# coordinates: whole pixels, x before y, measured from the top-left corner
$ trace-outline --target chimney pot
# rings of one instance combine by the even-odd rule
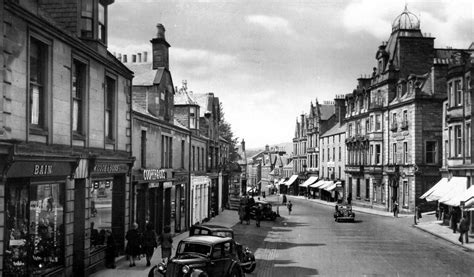
[[[146,64],[147,60],[147,52],[145,52],[147,51],[143,52],[143,60]]]
[[[132,56],[132,63],[135,63],[136,61],[136,56],[134,53]]]
[[[157,38],[161,38],[161,39],[165,40],[165,31],[166,31],[164,27],[161,23],[159,23],[155,26],[157,27]]]
[[[140,53],[136,54],[138,55],[138,62],[141,63],[142,61],[142,54]]]
[[[124,54],[123,57],[123,63],[127,63],[127,54]]]

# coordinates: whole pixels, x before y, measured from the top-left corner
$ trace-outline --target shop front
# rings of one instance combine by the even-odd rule
[[[174,230],[174,220],[172,225],[171,214],[172,207],[171,202],[171,190],[173,187],[172,169],[141,169],[133,171],[133,195],[132,220],[138,223],[140,230],[145,230],[146,224],[151,223],[155,228],[155,230],[159,235],[167,224]]]
[[[190,191],[191,199],[191,205],[192,213],[190,225],[191,224],[201,223],[209,219],[210,216],[209,211],[209,207],[210,197],[209,197],[211,185],[211,179],[207,176],[191,176],[191,193]]]
[[[187,172],[180,173],[176,172],[173,184],[171,191],[171,200],[172,198],[171,207],[171,215],[172,221],[174,225],[174,229],[176,233],[180,233],[188,229],[189,226],[186,225],[186,219],[188,218],[189,214],[188,215],[189,208],[187,208],[187,197],[189,189],[189,176]]]
[[[77,159],[42,157],[30,157],[14,156],[7,164],[3,164],[5,185],[5,210],[4,223],[3,267],[2,271],[4,276],[27,276],[57,274],[65,274],[65,261],[66,247],[65,243],[66,221],[66,200],[67,189],[71,184],[70,177],[73,173],[77,164]]]
[[[124,248],[125,225],[127,184],[128,176],[132,163],[129,159],[117,160],[99,159],[95,158],[89,160],[88,170],[89,174],[88,180],[81,178],[80,174],[76,174],[75,199],[75,208],[74,240],[80,242],[81,238],[85,240],[84,245],[85,250],[84,254],[86,274],[95,271],[96,268],[104,263],[105,257],[107,237],[111,235],[114,237],[118,249],[122,252]],[[74,257],[75,263],[74,270],[80,270],[81,266],[79,261],[80,257]],[[90,234],[89,238],[84,237],[86,225],[89,227]],[[83,256],[76,245],[74,255]],[[83,215],[87,224],[82,224],[82,219]],[[81,169],[81,165],[77,170]]]

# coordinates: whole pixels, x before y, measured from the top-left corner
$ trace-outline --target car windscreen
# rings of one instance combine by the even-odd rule
[[[177,250],[177,254],[191,253],[195,253],[207,256],[210,254],[211,250],[211,246],[197,243],[193,242],[180,242],[180,243]]]
[[[217,231],[212,234],[215,236],[224,237],[233,238],[233,234],[232,232],[224,231]]]

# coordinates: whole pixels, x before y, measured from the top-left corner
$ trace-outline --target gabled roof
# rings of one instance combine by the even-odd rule
[[[194,98],[194,94],[191,92],[186,91],[182,90],[180,90],[175,94],[174,99],[174,104],[177,105],[199,105],[195,99]]]

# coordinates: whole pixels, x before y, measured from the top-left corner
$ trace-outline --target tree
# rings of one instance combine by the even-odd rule
[[[236,146],[238,142],[238,138],[234,137],[231,126],[225,119],[224,114],[222,101],[219,104],[219,133],[223,138],[229,142],[229,162],[235,162],[239,160],[240,156],[236,150]]]

